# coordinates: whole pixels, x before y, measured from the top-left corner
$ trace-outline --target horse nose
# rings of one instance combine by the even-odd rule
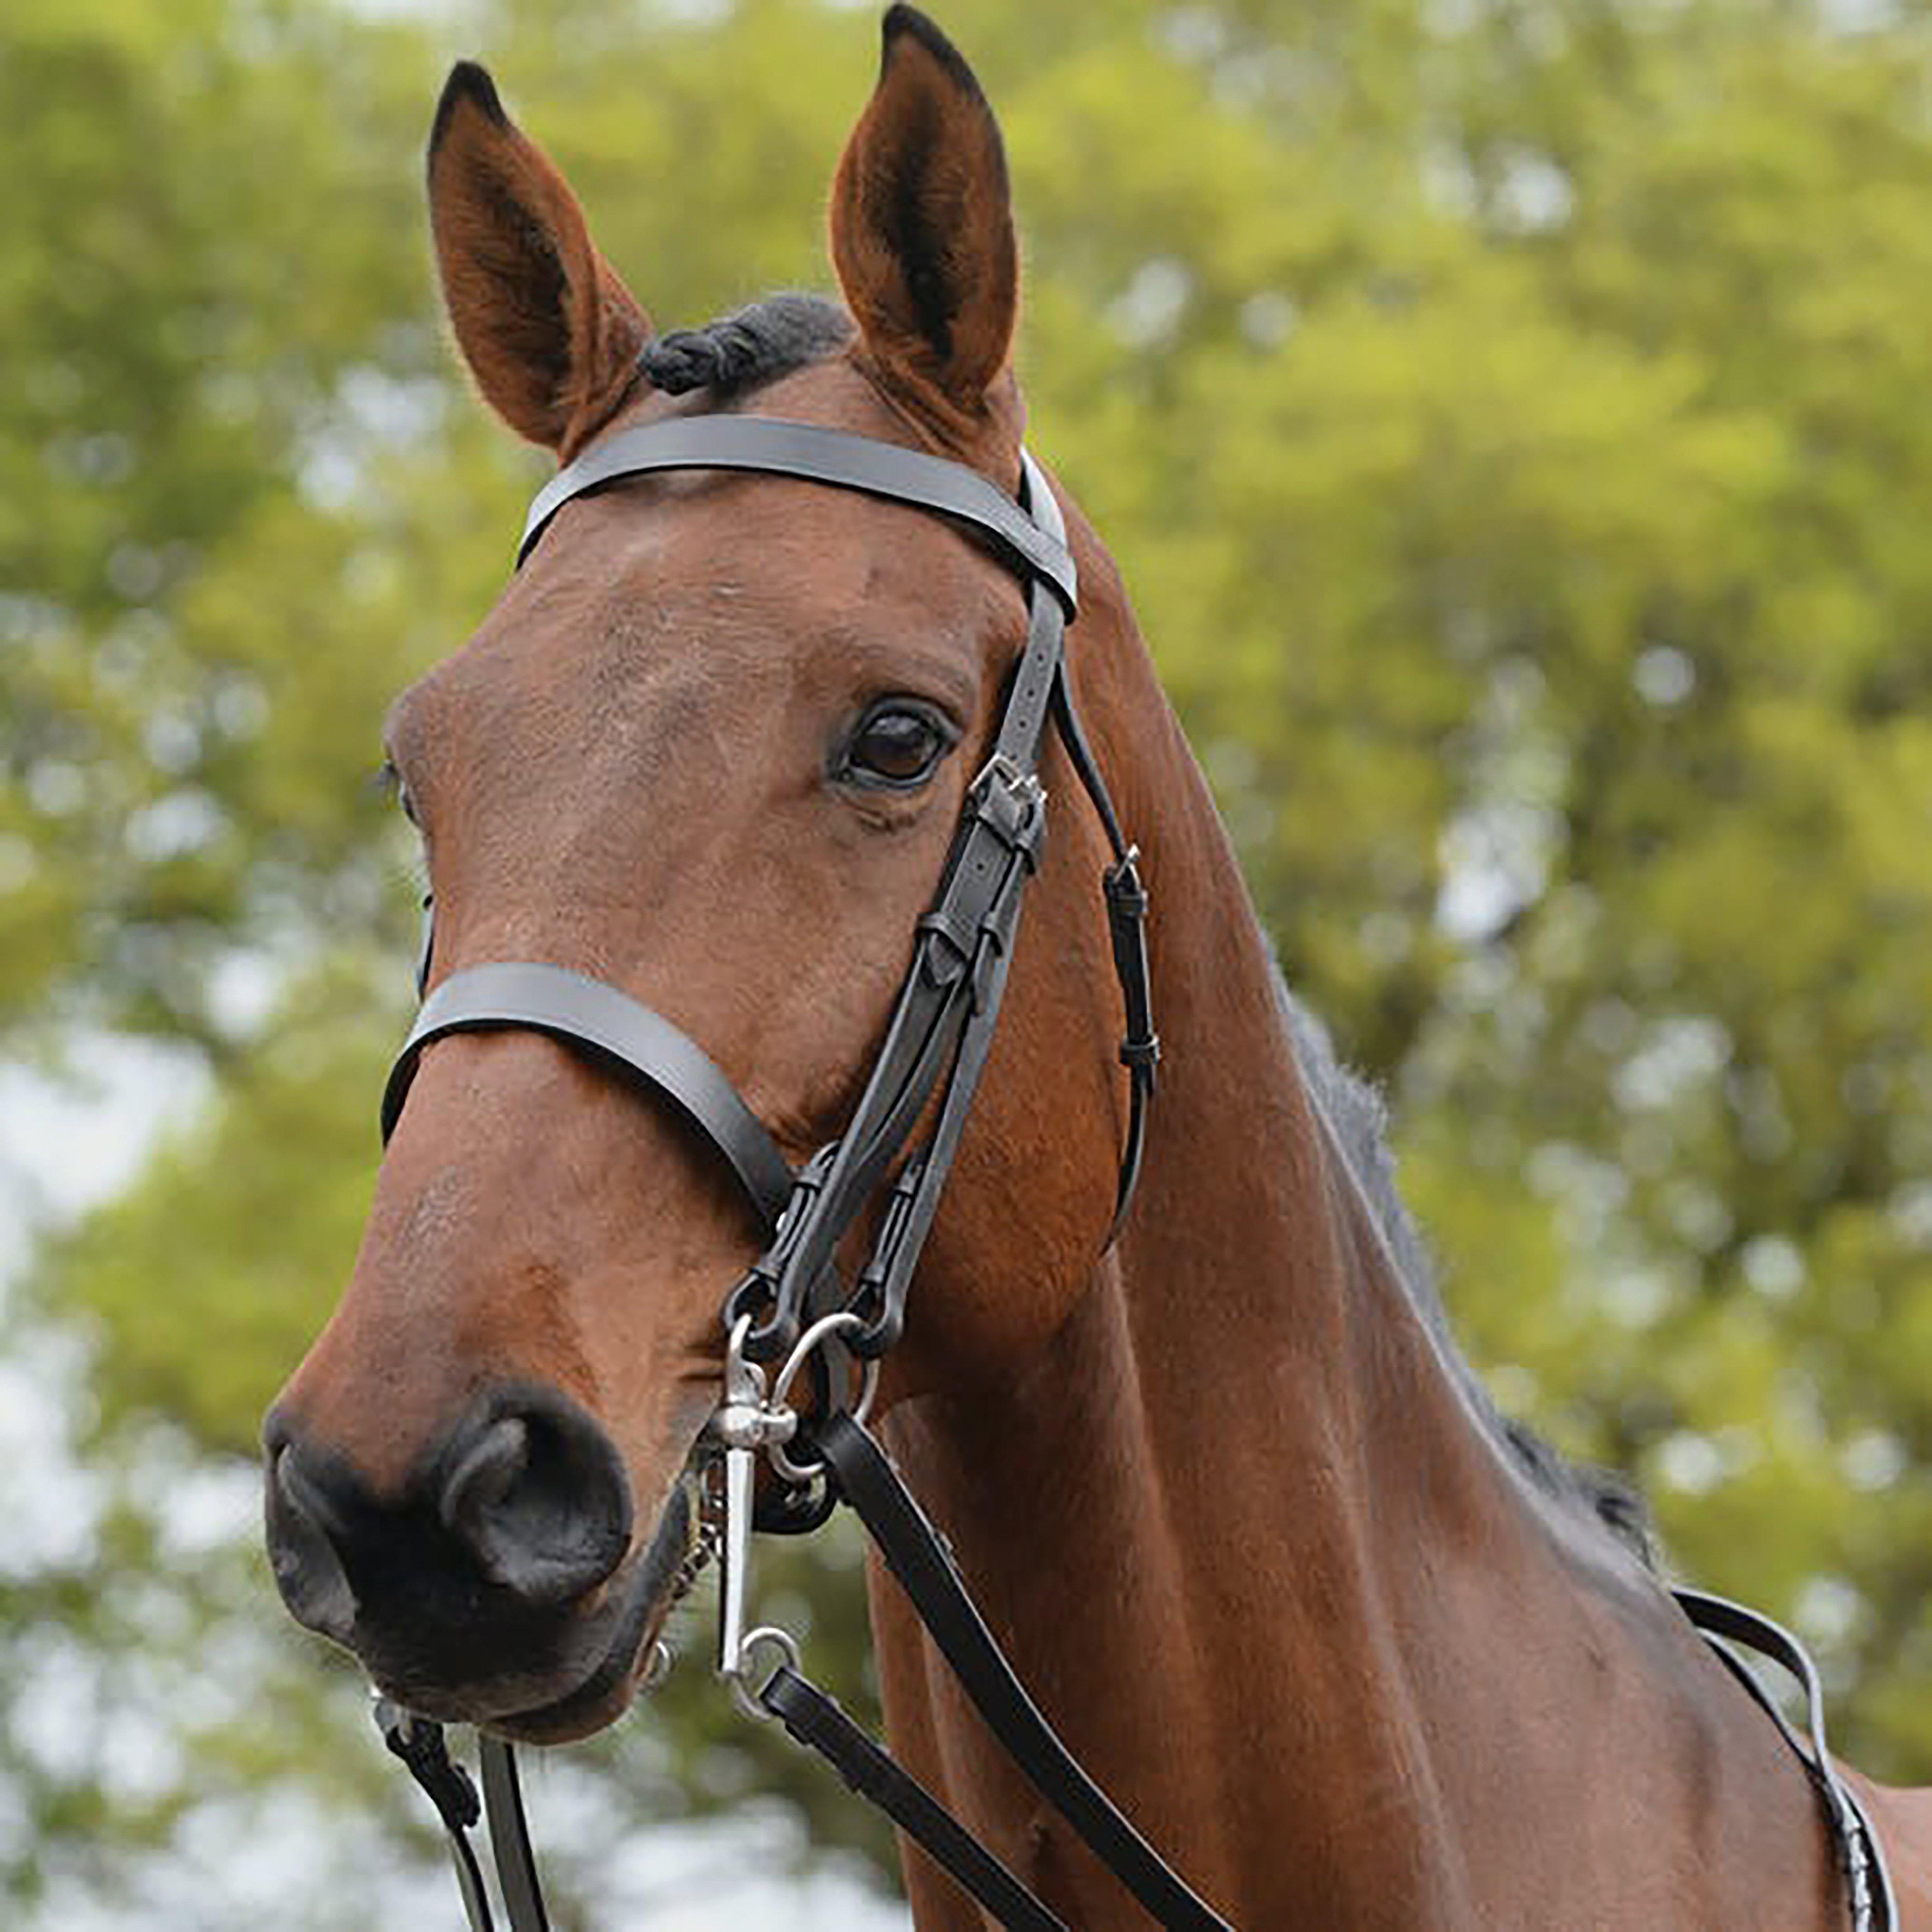
[[[485,1402],[474,1407],[444,1453],[436,1502],[440,1521],[487,1577],[532,1607],[562,1604],[585,1594],[612,1574],[629,1546],[632,1518],[629,1486],[621,1457],[602,1428],[574,1404],[533,1393],[507,1403]]]
[[[345,1535],[350,1514],[337,1507],[334,1496],[349,1486],[332,1466],[311,1456],[305,1465],[302,1453],[292,1442],[271,1440],[267,1444],[269,1457],[266,1496],[266,1538],[272,1574],[288,1609],[299,1622],[346,1646],[351,1641],[356,1611],[356,1600],[338,1548],[338,1534]]]
[[[562,1608],[590,1593],[615,1571],[628,1547],[633,1520],[629,1486],[621,1458],[602,1427],[573,1402],[546,1390],[522,1390],[480,1397],[428,1454],[394,1500],[380,1499],[345,1457],[304,1437],[289,1420],[272,1414],[264,1433],[268,1454],[267,1531],[272,1566],[284,1598],[298,1622],[347,1644],[360,1615],[374,1603],[387,1616],[416,1588],[425,1604],[440,1594],[433,1585],[445,1582],[471,1596],[478,1579],[501,1592],[497,1606],[505,1612]]]

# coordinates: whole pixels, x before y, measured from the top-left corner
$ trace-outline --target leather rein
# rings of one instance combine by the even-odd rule
[[[1160,1925],[1195,1932],[1230,1931],[1080,1768],[1025,1690],[978,1612],[946,1548],[866,1426],[879,1360],[903,1330],[908,1293],[992,1042],[1027,883],[1038,866],[1047,801],[1036,769],[1048,726],[1056,728],[1114,854],[1100,880],[1126,1024],[1120,1054],[1130,1090],[1110,1244],[1135,1191],[1158,1057],[1144,933],[1148,896],[1072,701],[1064,639],[1077,608],[1076,575],[1058,505],[1032,457],[1024,454],[1019,500],[966,466],[870,439],[772,418],[713,415],[621,430],[559,472],[533,501],[517,556],[520,567],[560,508],[584,493],[634,476],[698,468],[774,474],[899,502],[945,517],[982,539],[1026,587],[1029,624],[991,754],[971,785],[933,905],[917,925],[913,959],[854,1114],[843,1134],[795,1171],[722,1070],[680,1028],[610,985],[549,963],[502,962],[462,969],[428,990],[434,932],[427,924],[418,979],[424,1000],[392,1069],[382,1102],[383,1139],[395,1130],[423,1050],[449,1034],[525,1028],[560,1040],[680,1112],[734,1172],[768,1243],[726,1303],[724,1396],[694,1453],[700,1487],[699,1540],[679,1578],[685,1589],[714,1554],[720,1564],[718,1672],[748,1714],[776,1719],[913,1838],[1001,1924],[1019,1932],[1065,1932],[1064,1922],[802,1673],[794,1640],[772,1627],[746,1628],[752,1530],[795,1534],[818,1527],[842,1500],[853,1508],[980,1714],[1033,1784]],[[1894,1932],[1897,1914],[1877,1839],[1826,1753],[1817,1675],[1795,1639],[1738,1606],[1679,1591],[1682,1606],[1784,1731],[1818,1785],[1846,1879],[1856,1932]],[[492,1905],[470,1832],[485,1810],[504,1912],[512,1932],[548,1932],[512,1746],[479,1733],[482,1796],[448,1754],[442,1726],[378,1698],[378,1727],[438,1810],[472,1932],[493,1932]],[[1723,1640],[1752,1646],[1798,1674],[1810,1700],[1808,1748]],[[877,1204],[869,1257],[848,1287],[836,1260],[847,1234]],[[792,1390],[808,1374],[813,1400],[794,1407]],[[760,1454],[776,1480],[754,1483]]]

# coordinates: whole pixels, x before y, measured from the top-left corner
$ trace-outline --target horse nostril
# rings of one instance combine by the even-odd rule
[[[442,1522],[470,1551],[486,1576],[532,1606],[562,1604],[586,1594],[614,1572],[629,1546],[632,1516],[628,1484],[621,1460],[601,1426],[573,1404],[544,1392],[530,1391],[507,1406],[500,1396],[488,1402],[460,1429],[446,1450],[439,1510]]]
[[[285,1444],[273,1451],[266,1486],[266,1538],[274,1580],[292,1614],[303,1624],[346,1645],[350,1642],[356,1617],[357,1603],[332,1534],[333,1512],[322,1489],[303,1471],[295,1448]]]

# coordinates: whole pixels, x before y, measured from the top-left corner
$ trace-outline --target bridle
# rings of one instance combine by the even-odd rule
[[[1026,587],[1029,623],[989,757],[971,784],[932,906],[918,923],[912,960],[860,1097],[844,1132],[795,1172],[723,1072],[680,1028],[612,986],[550,963],[502,962],[463,968],[428,992],[390,1073],[382,1105],[384,1140],[398,1125],[423,1050],[450,1034],[524,1028],[555,1037],[673,1105],[732,1170],[768,1234],[768,1245],[724,1304],[724,1393],[697,1450],[704,1486],[700,1542],[680,1586],[715,1553],[721,1567],[718,1670],[748,1714],[776,1718],[914,1839],[1002,1924],[1024,1932],[1064,1932],[1064,1922],[800,1672],[797,1645],[782,1630],[745,1628],[752,1528],[795,1534],[818,1526],[842,1499],[853,1507],[981,1714],[1039,1791],[1160,1924],[1198,1932],[1229,1931],[1078,1766],[1028,1695],[975,1609],[948,1552],[865,1425],[880,1360],[902,1332],[908,1292],[992,1045],[1027,883],[1038,867],[1048,801],[1037,770],[1048,725],[1055,728],[1114,854],[1100,880],[1126,1023],[1119,1054],[1130,1087],[1110,1244],[1134,1195],[1158,1058],[1144,932],[1148,897],[1073,704],[1064,651],[1078,587],[1058,504],[1039,467],[1023,452],[1018,501],[964,466],[842,431],[770,418],[711,415],[620,430],[560,472],[533,501],[517,556],[520,567],[566,503],[616,480],[692,468],[758,472],[865,494],[940,514],[982,540]],[[1778,1722],[1818,1783],[1847,1877],[1856,1932],[1890,1932],[1897,1918],[1876,1840],[1826,1754],[1815,1672],[1793,1639],[1738,1606],[1680,1592],[1685,1612],[1710,1634],[1754,1645],[1799,1673],[1812,1697],[1809,1751],[1720,1642],[1716,1647]],[[442,1817],[473,1932],[491,1932],[490,1904],[469,1832],[481,1814],[474,1786],[448,1756],[441,1726],[379,1700],[377,1724]],[[505,1910],[513,1932],[545,1932],[548,1924],[510,1745],[484,1733],[479,1742],[484,1803]],[[836,1264],[845,1237],[877,1205],[869,1256],[848,1286]],[[814,1400],[794,1406],[791,1393],[808,1371]],[[753,1480],[761,1453],[775,1478],[760,1493]],[[760,1681],[752,1661],[765,1650],[780,1659]],[[427,981],[434,938],[426,928],[419,981]]]
[[[722,1311],[727,1336],[724,1399],[704,1436],[709,1522],[721,1562],[720,1670],[746,1709],[777,1718],[884,1807],[1004,1924],[1046,1932],[1062,1923],[798,1671],[796,1648],[782,1632],[743,1628],[751,1529],[796,1533],[817,1526],[842,1497],[858,1510],[976,1703],[1042,1790],[1163,1924],[1226,1930],[1066,1754],[998,1652],[939,1540],[863,1425],[874,1366],[902,1332],[908,1292],[992,1043],[1025,890],[1042,850],[1047,800],[1037,770],[1048,727],[1056,728],[1114,854],[1100,880],[1126,1021],[1120,1052],[1130,1088],[1110,1241],[1135,1192],[1158,1059],[1144,929],[1148,896],[1072,700],[1064,648],[1078,584],[1058,502],[1031,457],[1024,454],[1019,501],[964,466],[842,431],[766,418],[716,415],[622,430],[560,472],[532,502],[518,555],[520,566],[567,502],[620,478],[691,468],[753,470],[907,502],[966,526],[1024,582],[1029,620],[990,754],[971,784],[932,906],[917,924],[913,958],[853,1117],[842,1134],[795,1172],[723,1072],[681,1029],[611,986],[545,962],[497,962],[460,970],[429,992],[392,1070],[382,1104],[385,1139],[399,1121],[422,1051],[451,1033],[529,1028],[566,1042],[670,1102],[731,1168],[771,1238]],[[484,1932],[490,1910],[467,1832],[476,1802],[434,1726],[385,1703],[378,1707],[386,1736],[429,1792],[449,1829],[472,1924]],[[545,1924],[508,1746],[484,1738],[483,1777],[506,1909],[518,1932]],[[846,1234],[878,1204],[868,1258],[848,1288],[836,1264]],[[816,1387],[810,1422],[790,1402],[793,1386],[808,1365]],[[751,1663],[766,1647],[785,1659],[754,1688]],[[764,1452],[778,1478],[754,1498],[753,1463]],[[866,1365],[856,1408],[843,1397],[853,1364]]]

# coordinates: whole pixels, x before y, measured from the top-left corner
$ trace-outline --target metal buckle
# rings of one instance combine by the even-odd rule
[[[973,818],[993,832],[1009,849],[1025,854],[1030,863],[1037,853],[1043,829],[1046,791],[1036,774],[1022,768],[1008,754],[995,751],[974,780],[968,794],[968,807]]]

